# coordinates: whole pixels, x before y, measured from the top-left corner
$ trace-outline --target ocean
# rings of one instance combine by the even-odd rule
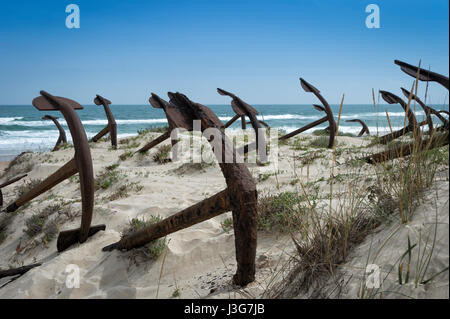
[[[43,115],[48,114],[58,117],[61,124],[66,130],[67,139],[71,142],[71,137],[64,119],[58,111],[41,112],[30,105],[0,105],[0,161],[9,160],[24,151],[44,152],[52,149],[59,135],[58,131],[52,121],[42,120]],[[405,114],[400,105],[377,105],[376,110],[373,105],[344,105],[342,111],[341,122],[339,130],[345,133],[352,133],[357,134],[361,128],[360,124],[347,122],[344,120],[358,118],[367,124],[372,134],[387,132],[389,127],[384,110],[388,110],[393,130],[403,127]],[[110,105],[118,126],[118,138],[136,135],[138,130],[167,125],[163,110],[154,108],[149,105]],[[316,110],[310,105],[253,105],[259,112],[258,118],[262,119],[273,128],[278,128],[290,132],[324,116],[325,114]],[[89,138],[99,132],[108,123],[102,106],[86,105],[83,110],[79,110],[78,113]],[[227,105],[208,105],[218,116],[225,123],[234,116],[231,106]],[[424,111],[417,105],[413,107],[418,121],[424,120]],[[339,105],[331,105],[336,119],[339,113]],[[238,130],[241,124],[239,119],[229,128]],[[327,127],[327,122],[307,132]],[[434,106],[440,110],[443,106]],[[448,110],[448,105],[444,108]]]

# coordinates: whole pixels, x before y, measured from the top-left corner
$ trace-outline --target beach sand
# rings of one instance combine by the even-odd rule
[[[218,164],[200,168],[175,162],[160,165],[152,159],[157,147],[144,156],[137,154],[120,161],[119,156],[138,149],[138,144],[142,145],[156,137],[158,133],[150,133],[126,144],[120,142],[118,150],[111,150],[108,140],[90,145],[96,175],[104,172],[106,167],[116,164],[117,179],[109,188],[96,191],[93,225],[106,223],[106,231],[97,233],[82,244],[78,244],[59,254],[56,249],[56,237],[46,242],[40,234],[31,238],[24,233],[27,218],[51,205],[58,204],[71,211],[69,219],[57,212],[49,218],[61,217],[65,222],[58,227],[60,231],[79,227],[81,214],[79,185],[76,178],[69,179],[33,200],[30,205],[14,214],[5,231],[6,237],[0,245],[0,268],[5,269],[42,261],[42,266],[32,269],[21,277],[0,289],[0,298],[227,298],[265,297],[268,290],[274,283],[285,265],[295,253],[295,247],[289,235],[273,231],[259,231],[258,236],[256,281],[244,288],[232,286],[231,279],[236,269],[233,229],[224,230],[222,223],[231,217],[230,212],[169,235],[166,239],[167,248],[157,259],[149,259],[136,250],[103,252],[102,248],[119,240],[122,233],[133,218],[148,219],[152,216],[167,217],[224,189],[226,185]],[[279,145],[278,168],[272,163],[265,166],[250,164],[248,166],[257,184],[259,197],[286,191],[297,191],[301,189],[299,179],[305,183],[314,181],[319,194],[325,195],[330,192],[329,180],[332,161],[332,151],[324,148],[311,148],[309,143],[317,137],[303,134],[296,139],[290,140],[288,145]],[[42,179],[55,171],[73,157],[73,147],[58,152],[26,154],[19,162],[1,178],[2,182],[31,168],[26,179],[3,189],[6,204],[17,197],[15,186],[34,179]],[[336,159],[335,175],[344,176],[353,169],[342,163],[378,147],[366,148],[372,138],[342,137],[337,138],[339,153]],[[79,288],[70,288],[65,284],[70,272],[70,265],[77,265],[80,277]],[[446,240],[439,253],[440,262],[448,265],[448,214]],[[125,185],[129,185],[127,196],[113,200],[107,199]],[[336,181],[334,187],[335,193],[345,192],[344,184]],[[448,298],[448,294],[440,290],[432,295],[441,298]],[[442,278],[438,278],[448,290],[448,273]],[[374,172],[368,163],[363,169],[368,176]],[[344,297],[357,298],[354,288]],[[359,267],[358,250],[356,250],[355,267]],[[8,282],[6,277],[0,280],[0,287]],[[303,158],[310,158],[309,164],[302,163]],[[446,205],[443,198],[438,205]]]
[[[9,163],[9,161],[0,161],[0,172],[4,173],[2,172],[8,167]]]

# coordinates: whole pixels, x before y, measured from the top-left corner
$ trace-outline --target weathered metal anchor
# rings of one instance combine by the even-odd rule
[[[252,149],[258,149],[258,158],[264,159],[266,154],[266,150],[265,145],[266,145],[264,133],[261,129],[262,129],[261,123],[256,117],[258,111],[238,97],[232,93],[231,93],[219,88],[217,88],[218,93],[223,96],[228,96],[232,98],[231,104],[236,116],[232,119],[226,124],[225,123],[225,128],[229,126],[233,121],[233,119],[241,117],[242,123],[242,129],[246,129],[245,124],[246,124],[245,117],[248,117],[255,133],[256,138],[256,142],[246,145],[243,147],[242,151],[245,155],[247,153]],[[259,148],[258,145],[264,145],[263,149]]]
[[[434,72],[421,69],[419,67],[408,64],[399,60],[395,60],[394,63],[400,66],[403,71],[407,74],[422,81],[432,81],[436,82],[440,84],[449,90],[449,78],[443,75]],[[449,121],[442,117],[439,113],[443,113],[449,115],[448,111],[443,111],[445,110],[434,112],[435,110],[427,106],[427,110],[438,117],[444,124],[443,126],[438,129],[445,130],[449,130]],[[419,101],[416,96],[413,97],[423,108],[424,106],[423,102]]]
[[[226,123],[225,123],[224,127],[227,128],[240,118],[241,120],[241,127],[242,129],[246,129],[246,124],[251,124],[252,126],[252,121],[246,122],[245,115],[246,117],[247,112],[249,112],[255,116],[260,113],[258,111],[248,104],[242,101],[245,105],[245,109],[243,109],[238,103],[234,104],[232,101],[232,108],[236,115]],[[232,93],[230,93],[218,88],[217,90],[219,94],[223,95],[227,95],[233,98],[234,95],[229,95]],[[269,128],[269,126],[266,122],[259,120],[258,121],[258,122],[267,128]]]
[[[443,122],[444,126],[448,128],[448,122],[440,113],[440,112],[426,105],[425,104],[421,99],[414,94],[410,93],[407,89],[401,88],[404,95],[408,98],[411,96],[411,99],[413,99],[423,108],[426,115],[426,121],[428,125],[429,129],[429,132],[430,136],[433,131],[433,124],[431,116],[431,114],[435,115],[437,117]]]
[[[150,102],[153,106],[162,108],[165,112],[171,128],[183,128],[187,130],[193,130],[193,120],[201,120],[201,131],[206,135],[210,129],[214,129],[216,135],[208,140],[212,146],[227,184],[227,188],[219,193],[177,213],[159,222],[148,226],[136,232],[124,237],[118,242],[103,248],[104,251],[110,251],[114,249],[127,250],[144,246],[149,242],[232,210],[235,236],[235,243],[237,266],[237,271],[233,278],[235,284],[245,285],[255,280],[255,263],[257,239],[257,194],[256,185],[251,174],[245,164],[237,160],[239,156],[236,152],[234,146],[225,135],[223,124],[213,112],[205,106],[191,101],[182,93],[169,93],[170,103],[166,102],[153,93]],[[222,151],[220,156],[216,151],[218,147]]]
[[[95,97],[94,102],[96,105],[103,105],[107,118],[108,122],[107,126],[103,129],[96,135],[92,138],[92,142],[96,142],[109,132],[110,134],[112,147],[115,149],[117,148],[117,125],[114,117],[109,107],[110,103],[112,102],[105,98],[99,95],[96,95],[96,99]]]
[[[177,114],[177,110],[167,102],[160,98],[156,95],[152,94],[152,97],[149,98],[149,103],[155,108],[163,109],[165,113],[168,120],[168,127],[169,125],[168,131],[164,133],[155,139],[151,141],[145,145],[136,152],[144,153],[163,142],[171,137],[171,133],[175,128],[180,127],[184,127],[190,131],[194,128],[190,125],[189,129],[183,126],[178,126],[182,120]],[[174,145],[176,141],[174,139],[171,144]],[[169,117],[167,112],[171,113],[171,117]],[[186,125],[188,123],[183,123]]]
[[[45,115],[45,116],[41,118],[44,120],[52,120],[56,126],[59,132],[59,136],[57,141],[52,151],[52,152],[56,151],[63,145],[67,143],[66,133],[58,121],[57,118],[49,115]]]
[[[386,161],[410,155],[414,152],[420,152],[437,148],[445,146],[449,144],[449,133],[448,131],[441,136],[434,136],[424,140],[421,140],[419,144],[412,142],[408,144],[395,147],[382,152],[376,153],[363,158],[363,160],[370,164],[380,163]]]
[[[41,96],[34,99],[32,103],[38,110],[59,110],[63,115],[69,128],[73,140],[75,151],[75,157],[38,185],[17,199],[7,207],[6,212],[13,212],[23,205],[75,174],[79,172],[82,203],[82,212],[81,225],[79,229],[63,231],[59,234],[57,242],[57,249],[61,252],[77,242],[82,243],[86,241],[88,237],[101,230],[105,230],[105,225],[90,226],[93,214],[94,198],[94,181],[92,160],[87,137],[81,122],[75,110],[84,108],[75,101],[66,98],[54,96],[44,91],[41,91]]]
[[[434,112],[432,108],[426,106],[419,98],[408,91],[402,88],[403,94],[409,98],[414,99],[423,107],[427,116],[427,120],[417,124],[414,114],[402,99],[389,92],[384,91],[380,91],[384,100],[391,104],[400,103],[407,114],[408,120],[408,126],[400,130],[384,136],[382,138],[385,143],[393,139],[403,135],[410,131],[415,131],[415,135],[416,141],[405,145],[401,145],[388,150],[365,157],[363,160],[371,164],[378,163],[409,155],[415,152],[420,152],[444,146],[449,144],[450,138],[448,127],[448,122],[440,115],[441,111]],[[396,60],[395,64],[399,65],[403,71],[409,75],[422,81],[435,81],[449,89],[449,78],[434,72],[423,70],[415,66]],[[433,130],[430,115],[432,113],[445,123],[443,127],[444,134],[440,135],[431,134]],[[419,134],[418,127],[427,124],[430,126],[430,138],[423,140]]]
[[[362,126],[362,128],[358,135],[358,137],[361,137],[365,132],[368,135],[370,135],[370,132],[368,126],[367,127],[366,123],[359,119],[352,119],[350,120],[346,120],[346,122],[357,122],[361,124]]]
[[[379,138],[379,143],[386,144],[391,141],[404,135],[412,131],[416,132],[416,136],[419,132],[419,127],[414,113],[404,100],[392,93],[386,91],[380,90],[382,97],[387,103],[392,104],[400,104],[406,113],[408,120],[408,124],[406,127],[385,135]]]
[[[401,70],[405,72],[407,74],[415,78],[417,77],[418,71],[419,73],[418,79],[422,81],[427,81],[425,82],[431,81],[436,82],[440,84],[446,88],[449,89],[449,78],[443,75],[430,71],[425,70],[420,68],[398,60],[395,60],[394,63],[400,66]]]
[[[7,181],[0,185],[0,207],[4,206],[3,205],[3,199],[2,188],[3,188],[16,182],[27,176],[27,174],[23,174],[23,175],[18,176],[8,181]]]
[[[311,92],[322,102],[323,106],[318,105],[313,103],[313,105],[317,110],[325,112],[326,116],[307,125],[294,131],[279,138],[281,140],[289,139],[290,138],[314,127],[323,123],[327,121],[329,122],[328,130],[330,134],[328,149],[333,147],[337,128],[336,125],[331,108],[326,100],[321,96],[320,91],[302,78],[300,78],[301,85],[305,92]]]

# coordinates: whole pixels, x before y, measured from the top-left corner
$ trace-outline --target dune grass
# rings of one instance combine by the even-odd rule
[[[267,291],[268,296],[278,298],[290,298],[300,296],[307,296],[311,298],[326,298],[323,285],[335,275],[338,267],[348,261],[349,252],[381,225],[397,220],[400,223],[407,224],[416,207],[422,200],[423,193],[434,181],[437,170],[442,166],[448,168],[448,147],[422,151],[420,139],[415,139],[412,155],[368,167],[367,164],[350,165],[353,177],[337,181],[335,173],[337,153],[335,146],[332,155],[333,164],[330,169],[330,194],[328,206],[311,205],[306,187],[300,180],[295,183],[301,186],[308,205],[303,206],[303,219],[310,222],[297,223],[290,231],[296,252],[286,265],[285,273],[278,273],[282,278],[277,284],[273,284]],[[311,142],[311,147],[328,147],[328,136],[320,136]],[[346,191],[340,194],[332,192],[334,182],[345,186]],[[407,275],[404,266],[399,266],[399,275],[404,283]],[[395,142],[395,146],[403,146],[404,140]],[[412,244],[404,243],[410,253]],[[276,217],[277,208],[270,208]],[[367,179],[369,170],[374,178]]]

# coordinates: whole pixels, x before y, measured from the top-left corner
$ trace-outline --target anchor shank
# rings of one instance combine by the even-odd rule
[[[170,138],[170,131],[164,133],[137,151],[143,153],[147,151],[161,143]]]
[[[294,131],[279,138],[281,140],[283,140],[288,139],[305,131],[316,126],[328,121],[328,116],[326,116],[309,124],[301,128]]]
[[[149,225],[141,230],[123,238],[118,242],[102,249],[105,251],[116,249],[123,249],[127,250],[144,246],[151,241],[165,236],[172,233],[212,218],[231,210],[231,207],[227,189],[226,189],[209,198],[204,200],[169,217],[157,223]]]
[[[13,203],[7,207],[7,212],[13,212],[21,206],[27,202],[30,201],[68,178],[78,172],[78,170],[75,163],[75,159],[70,160],[70,161],[60,168],[41,183],[25,194],[20,197]]]

